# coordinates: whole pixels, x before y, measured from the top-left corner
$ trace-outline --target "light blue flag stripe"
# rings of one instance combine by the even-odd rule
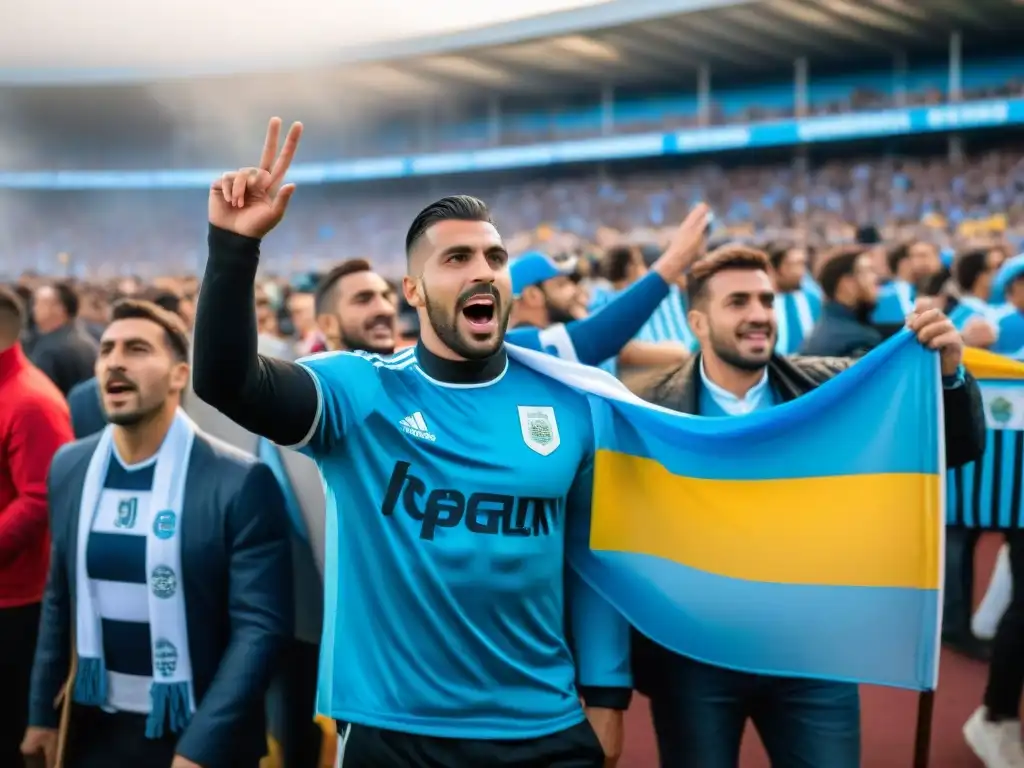
[[[928,690],[935,685],[940,598],[937,590],[780,584],[735,580],[647,556],[628,553],[593,553],[588,550],[574,557],[574,569],[636,627],[659,627],[671,620],[672,627],[654,639],[663,643],[668,635],[687,638],[684,646],[674,649],[692,658],[732,670]],[[673,584],[671,592],[651,588],[658,584]],[[685,602],[674,598],[679,594],[687,595]]]
[[[910,331],[903,330],[835,380],[792,402],[740,417],[717,419],[690,416],[602,398],[592,402],[599,448],[655,459],[676,475],[707,479],[740,480],[782,479],[889,473],[934,473],[939,471],[939,450],[920,450],[922,440],[938,440],[934,401],[938,398],[934,354],[917,343]],[[878,403],[916,403],[921,407],[880,408]]]

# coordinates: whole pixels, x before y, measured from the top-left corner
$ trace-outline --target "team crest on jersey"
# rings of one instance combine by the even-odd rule
[[[1013,407],[1011,402],[1007,399],[1003,397],[997,397],[992,400],[989,410],[993,420],[1002,425],[1009,423],[1013,416]]]
[[[543,456],[549,455],[557,449],[560,443],[560,437],[558,427],[553,408],[548,406],[518,406],[518,410],[523,440],[530,449]]]
[[[987,382],[981,382],[981,389],[982,396],[985,407],[986,424],[989,429],[1000,430],[1024,430],[1024,387],[994,385]]]

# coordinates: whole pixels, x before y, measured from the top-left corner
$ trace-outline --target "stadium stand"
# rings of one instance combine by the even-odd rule
[[[1009,130],[1024,118],[1023,61],[1006,32],[1023,19],[1020,5],[990,0],[969,9],[956,3],[929,10],[886,2],[822,4],[774,0],[750,3],[614,3],[447,37],[349,53],[353,62],[334,71],[83,87],[0,87],[0,222],[3,271],[147,272],[146,263],[194,271],[203,259],[201,193],[216,169],[238,166],[271,111],[306,121],[308,130],[294,174],[303,201],[273,244],[276,270],[307,269],[336,258],[368,255],[390,271],[396,269],[400,222],[428,196],[455,189],[476,192],[490,200],[514,243],[524,248],[554,240],[558,248],[593,249],[598,231],[628,238],[656,235],[694,198],[708,198],[723,225],[735,233],[768,230],[781,235],[799,226],[812,243],[841,242],[866,219],[897,230],[921,229],[944,246],[957,245],[956,235],[990,227],[1016,237],[1019,157]]]
[[[588,168],[574,172],[446,177],[442,180],[302,186],[293,211],[267,245],[272,270],[286,272],[323,269],[329,262],[358,256],[372,258],[384,272],[397,276],[402,268],[402,239],[406,223],[426,198],[456,191],[477,194],[492,203],[497,219],[516,251],[538,246],[588,254],[620,237],[630,241],[661,241],[695,199],[710,201],[724,230],[741,239],[801,236],[818,245],[849,242],[857,223],[875,222],[892,238],[923,235],[946,248],[962,244],[981,234],[1004,236],[1016,244],[1024,235],[1024,155],[1010,146],[967,155],[962,165],[952,165],[943,154],[922,154],[910,145],[904,155],[841,157],[812,164],[803,171],[792,162],[768,164],[727,157],[727,166],[705,164],[637,170],[635,163],[608,164],[602,169]],[[8,192],[0,194],[7,216],[0,238],[5,270],[70,271],[78,276],[198,270],[204,254],[204,198],[201,193],[176,191],[126,192]]]

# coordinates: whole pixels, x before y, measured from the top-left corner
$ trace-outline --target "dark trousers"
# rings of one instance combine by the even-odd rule
[[[73,705],[67,749],[66,768],[126,768],[130,766],[145,766],[149,768],[170,768],[175,752],[177,738],[172,734],[160,739],[148,739],[145,735],[146,716],[128,713],[107,713],[97,708]]]
[[[1007,535],[1012,583],[1012,594],[1011,601],[998,626],[992,647],[992,654],[984,702],[991,718],[997,720],[1018,719],[1024,685],[1024,531],[1015,531]]]
[[[942,635],[944,639],[956,642],[967,642],[972,638],[971,621],[973,610],[973,597],[975,554],[976,547],[980,534],[979,530],[960,527],[948,527],[946,531],[945,580]]]
[[[0,682],[2,686],[3,714],[0,718],[0,766],[7,768],[22,768],[23,764],[20,748],[27,724],[27,715],[31,672],[39,628],[40,603],[0,609],[0,646],[4,650],[0,655]]]
[[[741,741],[748,718],[754,723],[774,768],[860,768],[860,717],[858,688],[853,684],[765,676],[736,672],[663,652],[663,684],[651,691],[651,706],[662,768],[737,768]]]
[[[339,768],[491,768],[602,768],[604,761],[603,749],[588,722],[584,721],[576,726],[548,736],[526,740],[478,740],[439,738],[402,733],[342,722],[338,723]]]
[[[108,713],[98,708],[73,705],[67,748],[66,768],[170,768],[176,751],[177,738],[176,734],[167,734],[159,739],[146,738],[145,731],[146,715],[120,712]],[[204,765],[203,768],[258,768],[259,759],[238,758],[224,765]]]
[[[314,719],[319,653],[319,645],[293,640],[280,676],[281,710],[277,719],[280,724],[279,742],[281,747],[284,768],[312,768],[318,766],[322,747],[322,732]]]

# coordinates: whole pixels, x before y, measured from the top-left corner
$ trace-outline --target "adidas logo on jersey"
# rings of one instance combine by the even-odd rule
[[[421,412],[418,411],[402,419],[399,423],[403,430],[408,434],[415,437],[433,442],[436,441],[436,436],[429,431]]]

